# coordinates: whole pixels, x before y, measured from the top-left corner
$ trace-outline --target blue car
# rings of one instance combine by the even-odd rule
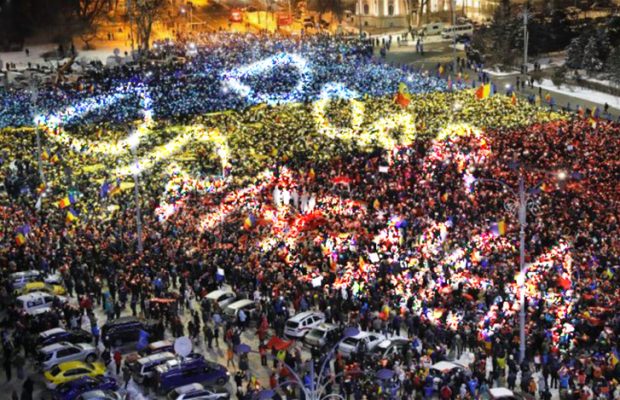
[[[203,358],[196,358],[174,365],[166,364],[156,367],[157,375],[157,390],[161,393],[166,393],[178,387],[194,383],[200,383],[206,386],[224,386],[229,380],[229,375],[227,370],[224,366],[211,362],[207,361]]]
[[[85,392],[95,390],[117,390],[118,386],[114,378],[104,376],[96,378],[85,376],[60,385],[52,393],[54,400],[75,400],[80,395]]]

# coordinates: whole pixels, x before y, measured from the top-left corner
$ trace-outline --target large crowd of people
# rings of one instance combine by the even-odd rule
[[[515,387],[545,400],[556,387],[564,399],[620,398],[620,369],[617,350],[620,321],[617,311],[619,296],[618,190],[620,125],[597,119],[573,119],[500,95],[478,101],[470,90],[449,89],[446,81],[411,71],[368,62],[362,45],[319,36],[296,40],[223,35],[202,47],[190,64],[122,70],[86,78],[79,89],[49,91],[40,97],[39,107],[49,111],[40,122],[43,182],[37,164],[36,139],[25,93],[3,93],[2,126],[0,165],[6,195],[2,199],[1,274],[30,269],[61,273],[69,294],[75,293],[82,308],[102,307],[110,318],[132,312],[156,317],[174,337],[186,332],[178,314],[153,311],[147,301],[153,297],[178,297],[181,304],[198,303],[204,294],[225,283],[258,303],[257,330],[281,336],[290,313],[311,309],[322,310],[329,322],[410,337],[413,346],[381,366],[362,353],[354,361],[361,370],[386,367],[395,371],[399,398],[478,398],[494,386]],[[236,93],[222,93],[221,72],[243,75],[240,67],[286,52],[308,56],[312,80],[303,98],[290,99],[292,104],[259,104]],[[519,226],[511,193],[489,179],[499,180],[516,189],[520,175],[530,188],[526,232],[527,358],[519,364]],[[258,93],[291,93],[299,70],[282,64],[277,74],[266,79],[245,76]],[[428,374],[431,362],[459,356],[466,350],[472,354],[469,369],[441,381]],[[31,327],[27,319],[5,318],[3,344],[28,351]],[[397,398],[359,380],[338,380],[332,389],[355,398]],[[205,306],[191,318],[190,336],[220,328],[220,311]],[[70,104],[88,104],[88,98],[102,99],[127,82],[140,90],[136,102],[114,99],[82,110],[65,108]],[[138,136],[139,191],[128,190],[135,182],[123,169],[134,161],[127,136],[134,130]],[[319,99],[325,83],[344,82],[334,100]],[[135,195],[140,196],[143,253],[138,253]],[[412,95],[400,105],[392,98],[404,81]],[[298,353],[285,357],[303,375],[309,371]],[[352,367],[335,356],[332,376]],[[71,326],[77,311],[65,306],[62,317]],[[187,148],[174,147],[179,135],[190,139]],[[221,335],[232,342],[234,327],[225,327]],[[273,375],[284,383],[287,372],[275,369]],[[9,288],[3,288],[3,299],[11,310]]]

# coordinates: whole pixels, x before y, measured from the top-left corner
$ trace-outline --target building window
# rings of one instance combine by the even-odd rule
[[[365,2],[363,9],[364,7],[363,13],[367,15],[369,14],[369,5],[366,3]]]
[[[394,8],[393,4],[389,4],[388,7],[388,14],[389,16],[393,16],[394,14]]]

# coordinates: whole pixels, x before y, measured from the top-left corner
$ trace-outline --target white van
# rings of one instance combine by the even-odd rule
[[[323,313],[311,311],[307,311],[298,314],[287,320],[285,327],[284,334],[289,337],[294,338],[303,338],[312,328],[316,327],[325,321],[325,317]]]
[[[442,38],[447,39],[451,39],[455,37],[457,38],[465,36],[471,37],[474,33],[474,29],[472,24],[464,24],[460,25],[455,25],[444,29],[441,34]]]
[[[154,376],[156,367],[176,358],[174,354],[170,352],[162,352],[138,359],[131,367],[132,371],[132,377],[137,383],[142,384],[146,378]]]
[[[445,24],[441,22],[435,22],[437,23],[432,23],[423,25],[418,31],[418,35],[429,36],[439,35],[442,34],[442,33],[445,28]]]
[[[28,294],[16,297],[16,308],[30,315],[36,315],[48,311],[51,307],[55,297],[58,297],[61,303],[66,303],[68,299],[61,296],[56,296],[43,292],[33,292]]]

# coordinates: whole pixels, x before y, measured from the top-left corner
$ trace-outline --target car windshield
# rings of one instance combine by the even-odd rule
[[[55,366],[51,368],[50,373],[53,376],[57,376],[61,371],[57,364]]]
[[[309,336],[319,338],[323,336],[323,331],[319,329],[313,329],[306,335]]]
[[[343,341],[344,345],[345,344],[353,346],[357,345],[358,341],[358,339],[351,337],[348,338]]]
[[[299,323],[294,321],[288,321],[287,324],[288,327],[293,328],[297,328],[299,325]]]

